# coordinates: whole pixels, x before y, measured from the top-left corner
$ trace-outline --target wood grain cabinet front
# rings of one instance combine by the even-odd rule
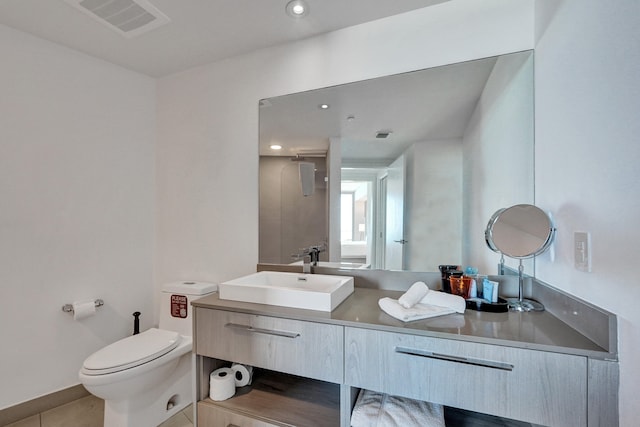
[[[271,370],[339,384],[343,382],[343,334],[344,328],[340,326],[272,317],[201,308],[197,308],[195,316],[195,345],[197,354],[213,358],[236,362]]]
[[[508,347],[356,328],[345,327],[345,383],[351,386],[422,400],[547,426],[578,427],[587,425],[587,361],[585,357]]]
[[[255,418],[249,417],[242,414],[224,409],[215,405],[199,402],[198,405],[198,424],[209,427],[280,427],[277,425],[262,421]]]

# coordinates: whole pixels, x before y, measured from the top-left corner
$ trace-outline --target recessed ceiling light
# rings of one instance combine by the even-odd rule
[[[309,12],[309,8],[307,4],[302,0],[292,0],[287,4],[285,9],[287,14],[292,17],[298,18],[306,16]]]
[[[278,150],[282,149],[282,146],[277,144],[274,144],[269,147],[273,150]]]
[[[321,104],[317,106],[319,107],[318,108],[322,110],[326,110],[330,108],[329,104]]]

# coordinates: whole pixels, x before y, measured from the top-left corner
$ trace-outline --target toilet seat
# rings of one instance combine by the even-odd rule
[[[84,363],[81,372],[86,375],[103,375],[117,372],[132,368],[149,362],[162,356],[168,353],[177,347],[183,339],[179,333],[171,331],[152,328],[144,332],[122,339],[101,349],[87,358]]]

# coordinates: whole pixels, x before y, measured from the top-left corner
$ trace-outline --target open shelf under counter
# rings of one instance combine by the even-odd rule
[[[224,401],[216,401],[206,398],[198,402],[198,413],[199,423],[207,426],[228,425],[234,416],[251,421],[238,425],[265,426],[290,426],[303,427],[340,426],[340,385],[267,370],[255,369],[252,384],[247,386],[238,388],[234,396]]]

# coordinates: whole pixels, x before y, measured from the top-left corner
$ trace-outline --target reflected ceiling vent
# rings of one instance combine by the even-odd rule
[[[161,12],[147,0],[64,0],[69,4],[96,20],[107,26],[111,29],[128,38],[134,37],[170,22],[169,18]]]
[[[379,139],[385,139],[389,137],[391,135],[392,131],[390,130],[381,130],[377,132],[376,133],[376,138]]]

